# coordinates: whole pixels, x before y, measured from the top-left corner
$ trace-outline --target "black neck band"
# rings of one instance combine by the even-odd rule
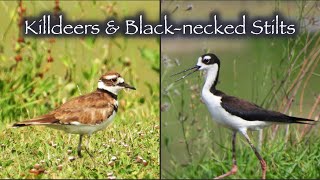
[[[210,89],[210,91],[211,93],[215,93],[216,91],[216,86],[218,82],[219,78],[219,73],[220,69],[218,66],[218,71],[215,79]]]
[[[117,100],[117,95],[111,92],[104,89],[97,88],[97,92],[98,91],[109,94],[110,96],[116,100]]]

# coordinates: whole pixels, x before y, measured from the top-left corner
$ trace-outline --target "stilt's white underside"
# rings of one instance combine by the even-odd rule
[[[231,114],[224,109],[221,105],[221,97],[217,96],[210,92],[210,89],[213,83],[216,78],[218,72],[218,68],[219,68],[217,64],[214,64],[210,69],[206,70],[206,80],[204,86],[202,90],[202,98],[206,105],[214,121],[215,121],[222,125],[231,129],[237,130],[245,132],[247,129],[254,130],[258,130],[266,126],[271,125],[271,123],[262,121],[248,121],[241,118],[237,116]],[[203,66],[200,61],[198,64],[199,65]]]
[[[262,121],[248,121],[241,118],[237,116],[235,116],[226,111],[221,105],[221,97],[213,95],[212,93],[208,92],[202,92],[202,97],[213,119],[213,120],[222,125],[231,129],[237,130],[241,130],[242,131],[247,129],[252,130],[258,130],[269,125],[270,125],[270,123]]]

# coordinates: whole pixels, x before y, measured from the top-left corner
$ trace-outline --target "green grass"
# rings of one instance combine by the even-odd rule
[[[4,26],[0,30],[0,36],[2,40],[0,44],[0,149],[0,178],[94,178],[160,178],[159,145],[159,75],[159,44],[157,38],[142,39],[122,37],[112,38],[95,38],[91,37],[79,38],[56,38],[54,43],[50,43],[48,38],[26,38],[26,43],[16,44],[16,40],[18,32],[17,23],[16,2],[5,2],[1,4],[5,10],[1,12]],[[128,83],[136,87],[137,91],[125,91],[118,93],[119,109],[113,123],[104,130],[93,134],[90,139],[90,153],[94,156],[93,160],[83,149],[83,158],[78,158],[76,151],[79,139],[79,135],[70,135],[57,130],[39,126],[35,127],[11,128],[13,123],[41,115],[54,109],[71,98],[94,91],[97,86],[97,81],[100,76],[110,70],[114,70],[120,73]],[[146,14],[157,11],[158,2],[148,2],[142,9],[138,2],[131,6],[129,2],[88,2],[76,3],[60,2],[61,9],[72,19],[79,17],[103,20],[110,14],[105,14],[102,7],[113,6],[119,17],[135,14],[137,10],[146,9]],[[22,1],[27,13],[34,16],[41,10],[47,10],[53,8],[54,2],[48,3]],[[15,63],[14,56],[19,52],[23,58],[21,62]],[[54,61],[51,63],[47,62],[48,54],[49,48]],[[44,169],[43,173],[35,174],[33,168]],[[145,161],[142,163],[137,161],[137,157],[141,157]],[[82,144],[86,145],[86,136]],[[12,48],[12,44],[16,45],[16,49]],[[153,14],[150,18],[157,18]],[[74,157],[73,162],[68,159]]]
[[[320,163],[320,144],[315,134],[311,134],[315,137],[310,137],[310,139],[303,141],[297,144],[285,143],[280,137],[274,142],[268,142],[264,144],[261,153],[268,165],[267,174],[267,179],[320,179],[320,173],[319,167]],[[213,178],[225,173],[231,169],[232,160],[231,153],[231,142],[229,143],[223,143],[222,148],[224,152],[219,154],[213,152],[211,156],[200,162],[195,162],[185,167],[176,168],[176,173],[172,174],[167,174],[168,177],[175,178]],[[251,149],[247,144],[246,140],[242,137],[237,139],[237,153],[238,173],[227,178],[234,179],[245,179],[249,178],[260,179],[262,174],[259,161],[258,160]],[[212,149],[212,151],[220,151],[216,149]],[[231,135],[227,137],[231,139]]]
[[[155,178],[159,177],[159,127],[158,113],[157,109],[150,109],[151,105],[138,105],[137,108],[128,108],[125,112],[123,109],[119,111],[113,124],[106,128],[106,130],[95,133],[90,139],[90,153],[94,156],[93,161],[87,153],[83,150],[84,158],[78,158],[76,152],[78,141],[78,135],[69,135],[63,132],[43,127],[12,128],[8,127],[3,130],[0,135],[1,150],[0,161],[1,170],[0,177],[5,178],[33,178],[36,176],[28,172],[33,168],[35,164],[40,164],[49,174],[40,174],[36,178],[108,178],[107,173],[112,172],[115,177],[120,178]],[[149,163],[145,166],[141,163],[136,162],[137,156],[140,156]],[[116,157],[114,166],[108,165],[112,156]],[[74,161],[68,161],[71,156],[76,157]],[[59,165],[63,166],[62,171],[56,169]],[[73,150],[69,155],[68,150]],[[52,143],[57,145],[53,147]]]

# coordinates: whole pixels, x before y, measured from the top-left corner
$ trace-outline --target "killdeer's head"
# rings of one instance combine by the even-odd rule
[[[135,87],[132,86],[126,83],[119,73],[112,71],[107,73],[103,75],[102,75],[98,82],[98,89],[100,89],[105,90],[114,94],[117,95],[120,90],[127,88],[127,89],[131,89],[136,90]]]
[[[177,80],[176,81],[183,79],[188,76],[195,72],[200,70],[211,71],[211,73],[215,74],[216,78],[219,70],[220,62],[220,61],[216,55],[211,53],[207,53],[199,57],[196,66],[190,68],[182,71],[178,73],[172,75],[172,76],[187,72],[188,71],[193,70],[193,71],[188,73]]]

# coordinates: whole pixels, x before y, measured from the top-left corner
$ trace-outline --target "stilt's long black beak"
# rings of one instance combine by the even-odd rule
[[[181,80],[185,78],[190,75],[199,70],[200,66],[195,66],[190,68],[189,68],[180,72],[176,73],[172,75],[171,74],[171,78],[173,76],[175,76],[179,74],[187,72],[191,70],[195,70],[193,71],[192,71],[183,76],[175,81],[176,82]]]

